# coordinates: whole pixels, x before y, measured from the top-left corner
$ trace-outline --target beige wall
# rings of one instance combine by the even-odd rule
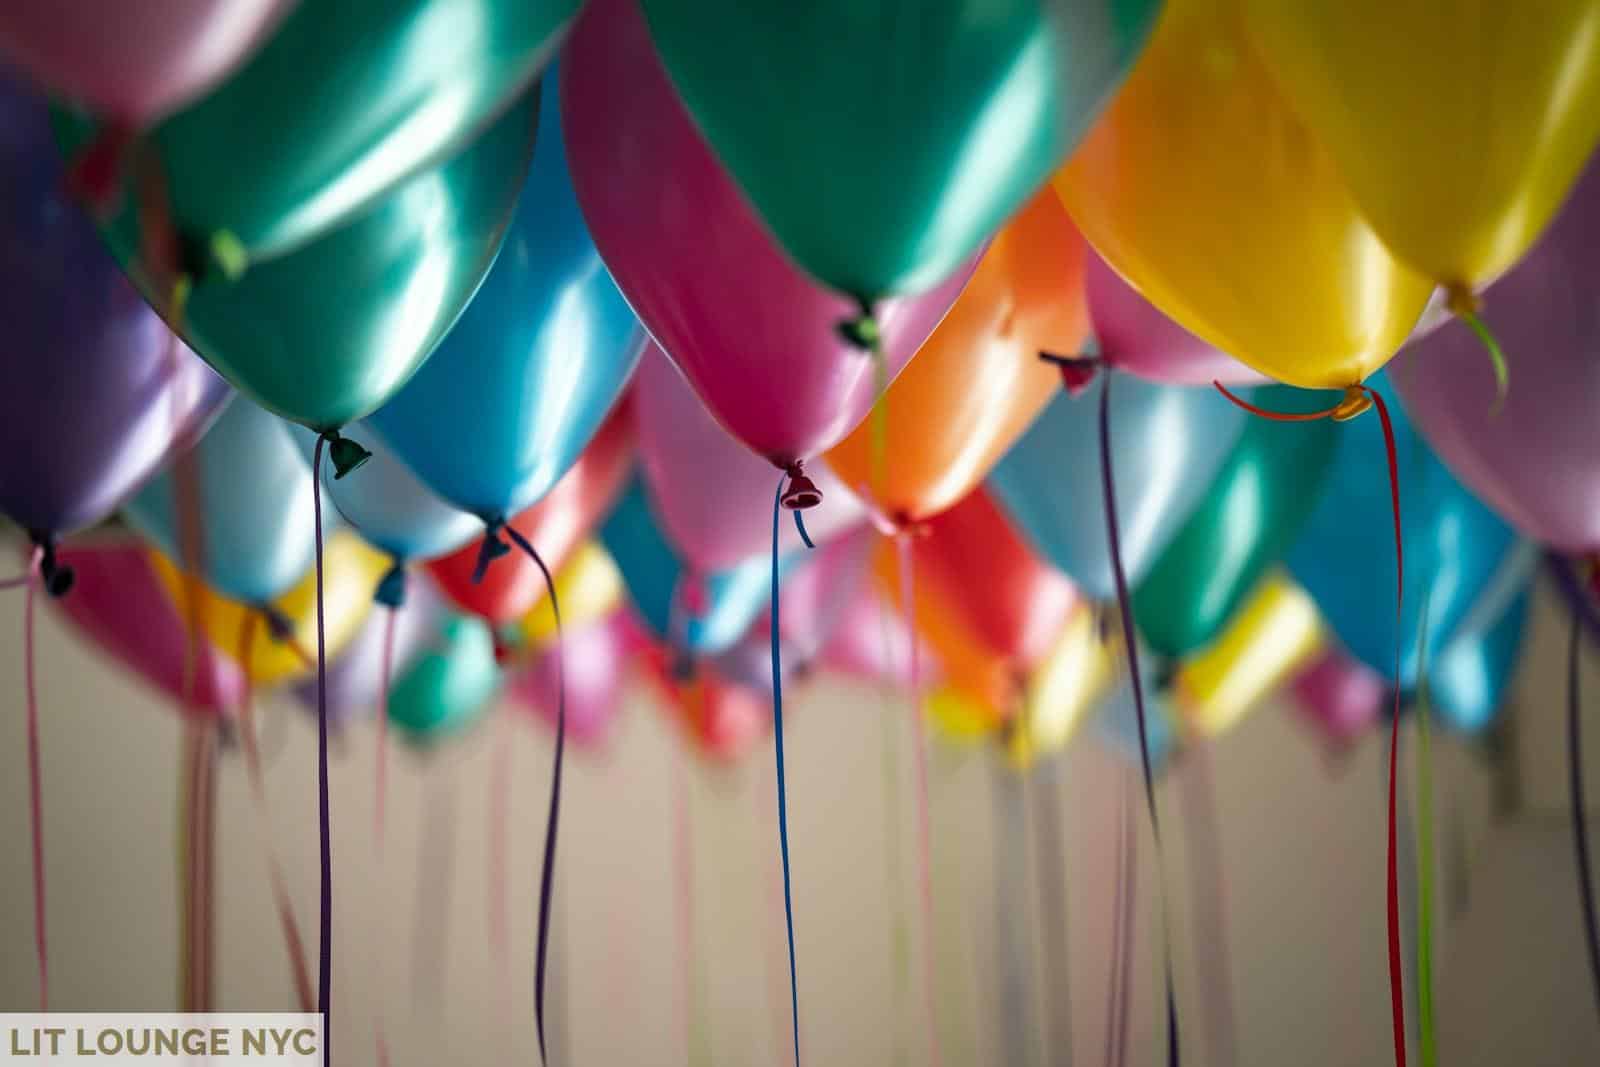
[[[390,853],[380,876],[371,849],[374,731],[357,727],[338,748],[332,774],[335,821],[335,1052],[344,1064],[371,1064],[373,1010],[385,1007],[396,1064],[534,1062],[530,1003],[537,877],[550,755],[549,737],[526,721],[501,719],[435,754],[394,753]],[[1335,766],[1285,707],[1266,707],[1213,748],[1240,1065],[1384,1064],[1389,1052],[1383,909],[1383,744],[1375,737]],[[866,690],[826,681],[792,702],[788,752],[804,1060],[833,1066],[926,1062],[907,711]],[[46,613],[40,629],[54,1004],[61,1009],[164,1009],[175,1005],[177,724],[169,710],[101,661]],[[1439,935],[1439,1010],[1444,1063],[1594,1063],[1600,1044],[1581,957],[1567,831],[1559,816],[1566,773],[1560,744],[1562,623],[1545,611],[1519,692],[1520,764],[1530,815],[1492,823],[1490,777],[1478,757],[1453,744],[1437,750],[1441,819],[1456,811],[1471,843],[1469,893],[1442,892],[1458,915]],[[573,755],[562,837],[556,1001],[567,1006],[555,1039],[569,1063],[608,1067],[686,1062],[672,823],[681,752],[638,690],[607,752]],[[1002,893],[995,876],[996,810],[1022,813],[1007,844],[1028,850],[1046,789],[997,775],[985,755],[936,749],[931,768],[937,978],[934,998],[944,1064],[978,1064],[1070,1062],[1043,1040],[1044,1016],[1062,1001],[1034,972],[1025,1001],[1002,998],[1006,968],[1038,967],[1039,904],[1028,884]],[[776,879],[769,744],[733,770],[686,764],[694,872],[693,921],[706,1037],[694,1061],[744,1065],[787,1062],[787,989]],[[1071,945],[1072,1063],[1099,1063],[1103,1046],[1117,790],[1131,788],[1132,770],[1084,737],[1059,766],[1065,833],[1065,902]],[[221,768],[219,977],[221,1008],[289,1008],[292,998],[241,763],[230,754]],[[34,994],[17,597],[0,606],[0,1010],[28,1010]],[[285,721],[269,772],[273,826],[308,935],[315,933],[316,869],[314,730],[283,701],[268,707]],[[1194,950],[1216,936],[1189,921],[1184,806],[1195,795],[1184,769],[1161,790],[1187,1064],[1214,1063]],[[490,755],[508,741],[514,763],[509,987],[503,986],[488,948],[486,831]],[[1154,858],[1143,822],[1131,1064],[1160,1060]],[[901,894],[891,909],[883,764],[886,713],[900,730],[896,833]],[[434,833],[453,825],[453,863],[427,876],[433,905],[419,923],[418,856],[432,811]],[[891,936],[895,909],[911,918],[909,987],[897,983]],[[1591,706],[1600,699],[1600,674],[1590,664]],[[1589,756],[1600,780],[1600,744]]]

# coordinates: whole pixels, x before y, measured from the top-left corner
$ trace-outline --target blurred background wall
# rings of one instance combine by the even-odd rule
[[[1383,890],[1385,738],[1373,735],[1343,757],[1327,753],[1286,702],[1276,702],[1174,768],[1160,788],[1167,862],[1159,875],[1133,767],[1086,731],[1059,761],[1021,778],[982,752],[934,747],[930,763],[935,983],[932,1000],[944,1064],[1100,1063],[1105,1048],[1118,806],[1127,797],[1140,831],[1129,1063],[1161,1059],[1158,878],[1167,887],[1187,1064],[1378,1064],[1390,1061]],[[551,1003],[557,1064],[787,1064],[788,1013],[769,742],[734,768],[698,763],[638,686],[608,748],[572,754],[563,811]],[[375,727],[362,722],[336,741],[334,759],[334,1055],[345,1064],[374,1063],[374,1012],[383,1008],[393,1064],[534,1063],[532,954],[552,737],[525,715],[499,714],[439,752],[392,752],[389,848],[380,871],[372,844]],[[1583,955],[1566,803],[1564,621],[1548,595],[1541,600],[1497,760],[1451,739],[1435,744],[1438,915],[1436,997],[1442,1061],[1453,1065],[1597,1062],[1600,1031]],[[928,1063],[909,714],[905,701],[824,678],[792,697],[787,748],[804,1061],[829,1065]],[[181,726],[174,713],[99,658],[42,610],[39,639],[53,1008],[162,1011],[177,1005],[179,885],[176,837]],[[220,764],[217,980],[220,1009],[289,1009],[294,996],[267,885],[263,846],[238,751],[224,752]],[[30,1010],[36,1002],[23,736],[20,594],[7,594],[0,614],[0,1010]],[[270,696],[262,704],[272,826],[313,955],[316,915],[315,729],[298,705]],[[491,754],[509,744],[514,777],[509,859],[510,937],[504,964],[491,949],[488,829]],[[1040,900],[1039,884],[1052,811],[1059,816],[1062,897]],[[1194,815],[1203,811],[1210,776],[1219,836],[1213,864],[1197,863]],[[1068,976],[1053,967],[1050,912],[1066,917]],[[1588,767],[1600,781],[1600,715],[1589,715]],[[1586,667],[1590,711],[1600,700],[1600,670],[1592,655]],[[1224,984],[1232,1002],[1232,1050],[1218,996]],[[1414,878],[1404,876],[1407,922],[1415,915]],[[1414,786],[1408,728],[1402,786]],[[895,758],[890,808],[884,760]]]

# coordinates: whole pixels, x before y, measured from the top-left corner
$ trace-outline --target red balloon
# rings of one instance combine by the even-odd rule
[[[691,664],[685,673],[666,646],[652,642],[644,651],[645,674],[664,703],[669,717],[681,727],[691,748],[717,762],[733,762],[747,753],[772,729],[770,695],[730,681],[704,661]]]
[[[626,399],[612,413],[577,462],[546,496],[507,523],[530,542],[554,573],[610,509],[626,481],[635,449],[631,405]],[[534,607],[545,594],[544,580],[535,562],[516,550],[495,561],[478,583],[474,581],[482,538],[453,553],[425,564],[441,590],[459,607],[496,625],[517,620]]]

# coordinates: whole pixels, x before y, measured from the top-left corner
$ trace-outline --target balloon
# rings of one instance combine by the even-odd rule
[[[9,334],[0,367],[0,512],[39,536],[69,533],[106,518],[175,452],[194,440],[229,395],[225,385],[173,336],[121,275],[89,223],[67,199],[43,104],[0,73],[0,175],[6,190],[0,201],[0,311]]]
[[[538,145],[502,252],[459,321],[414,379],[370,419],[406,463],[445,500],[490,522],[515,514],[543,498],[570,468],[616,402],[635,367],[641,349],[636,320],[608,274],[585,227],[568,178],[555,93],[546,91],[538,109]]]
[[[1123,376],[1099,384],[1111,388],[1109,428],[1116,481],[1122,556],[1128,582],[1136,587],[1200,501],[1242,432],[1244,413],[1211,391],[1153,384]],[[1105,526],[1098,428],[1098,397],[1092,391],[1076,398],[1063,391],[996,467],[988,482],[991,490],[1030,542],[1089,596],[1106,599],[1115,593]]]
[[[456,551],[483,531],[480,519],[447,503],[425,486],[391,449],[382,433],[368,420],[360,420],[351,430],[371,455],[361,467],[359,477],[339,478],[322,471],[322,490],[341,516],[361,534],[362,538],[400,563],[428,560]],[[301,449],[308,474],[313,461],[318,434],[294,423],[284,423]]]
[[[1173,695],[1181,717],[1190,729],[1207,737],[1226,731],[1309,660],[1321,646],[1321,630],[1316,605],[1308,594],[1278,573],[1269,577],[1216,641],[1180,666],[1173,683]]]
[[[1286,103],[1248,40],[1242,14],[1232,0],[1170,0],[1154,35],[1126,84],[1053,183],[1089,242],[1154,305],[1204,340],[1261,372],[1289,384],[1315,388],[1348,387],[1381,366],[1404,341],[1430,295],[1431,285],[1394,259],[1364,219],[1329,155]]]
[[[989,495],[979,490],[928,523],[926,535],[912,539],[912,550],[920,588],[935,587],[985,647],[1027,669],[1039,662],[1053,646],[1062,625],[1080,600],[1073,585],[1034,554]]]
[[[181,463],[193,463],[199,546],[194,564],[207,584],[229,598],[255,605],[271,601],[298,583],[314,563],[316,518],[310,467],[283,421],[241,397],[233,401]],[[183,557],[183,513],[179,474],[170,469],[161,473],[123,507],[122,514],[130,525],[171,559]]]
[[[695,750],[718,762],[731,763],[749,751],[771,727],[770,704],[766,696],[725,679],[704,663],[697,664],[690,675],[681,678],[677,673],[681,663],[658,647],[646,657],[650,667],[648,675],[661,695],[668,715],[683,731],[686,738]]]
[[[1410,266],[1471,300],[1471,287],[1491,280],[1518,260],[1548,224],[1600,138],[1600,47],[1591,0],[1546,0],[1532,19],[1496,0],[1465,0],[1443,10],[1428,0],[1367,0],[1334,4],[1285,4],[1275,0],[1253,0],[1247,6],[1251,33],[1284,94],[1326,145],[1364,214],[1389,249]]]
[[[669,540],[692,568],[705,572],[725,568],[770,550],[771,498],[776,486],[772,468],[719,425],[668,358],[652,342],[640,363],[634,402],[643,472],[655,511]],[[822,503],[809,511],[805,523],[813,541],[820,543],[864,518],[862,503],[821,463],[807,468],[822,494]],[[781,551],[795,551],[802,547],[796,528],[786,521],[780,528]]]
[[[1341,426],[1327,419],[1308,423],[1283,423],[1261,418],[1248,419],[1234,447],[1207,492],[1133,592],[1132,605],[1141,635],[1158,654],[1176,658],[1208,644],[1224,627],[1270,567],[1280,562],[1316,505],[1336,449]],[[1313,410],[1318,404],[1315,395],[1282,387],[1257,391],[1252,400],[1273,411]]]
[[[1262,380],[1259,375],[1174,322],[1144,298],[1091,250],[1087,253],[1084,271],[1086,299],[1098,357],[1106,366],[1152,381],[1186,385],[1207,384],[1217,380],[1229,385],[1256,384]]]
[[[204,264],[207,274],[241,252],[253,263],[284,254],[352,217],[417,174],[435,167],[499,115],[549,58],[579,0],[302,0],[254,57],[213,92],[147,133],[149,153],[158,161],[173,222],[188,244],[223,261]],[[107,237],[120,258],[128,260],[140,246],[139,208],[131,203],[109,224]],[[63,139],[71,152],[95,132],[86,118],[62,115]],[[139,5],[141,27],[133,37],[144,40],[147,7],[176,8],[175,0]],[[358,279],[346,276],[334,291],[347,297],[358,291]],[[417,279],[418,297],[440,285],[433,273],[428,284]],[[438,222],[449,226],[451,211],[440,209]]]
[[[1427,607],[1427,658],[1432,659],[1453,636],[1474,599],[1513,548],[1514,533],[1457,482],[1415,433],[1398,404],[1390,403],[1396,440],[1404,546],[1403,621],[1396,635],[1394,530],[1382,432],[1378,419],[1359,418],[1341,425],[1339,444],[1321,498],[1286,561],[1292,574],[1313,598],[1329,626],[1352,655],[1395,683],[1396,639],[1402,639],[1399,684],[1410,689],[1416,681],[1423,610]],[[1379,393],[1393,397],[1383,375],[1374,382]]]
[[[260,621],[245,669],[252,685],[267,686],[302,675],[315,668],[307,652],[316,648],[318,630],[316,612],[316,577],[314,569],[287,592],[270,603],[273,615],[285,625],[290,640],[275,639],[262,615],[262,606],[234,601],[198,583],[194,617],[198,618],[206,641],[238,661],[247,619],[256,618]],[[356,634],[371,607],[373,591],[386,566],[384,558],[345,531],[332,535],[324,549],[324,635],[329,658],[335,658]],[[192,578],[153,548],[148,557],[169,602],[188,618],[187,605]]]
[[[509,524],[539,550],[547,565],[557,570],[609,509],[626,483],[632,465],[633,435],[630,407],[623,404],[608,419],[579,459],[546,498],[512,518]],[[494,624],[512,623],[526,615],[547,592],[537,564],[519,552],[508,554],[486,570],[479,581],[474,581],[481,552],[480,541],[427,564],[430,575],[457,606]]]
[[[390,693],[388,720],[416,744],[434,743],[459,732],[477,720],[500,686],[501,672],[496,661],[493,636],[488,626],[481,620],[456,615],[445,622],[439,636],[396,681]]]
[[[584,747],[599,747],[606,739],[622,706],[622,691],[628,679],[630,660],[641,639],[624,611],[616,611],[604,618],[570,630],[563,639],[559,654],[564,686],[567,736],[570,741]],[[554,647],[543,649],[531,664],[511,675],[507,691],[517,704],[554,730],[557,710],[548,697],[556,690],[557,651]]]
[[[598,0],[589,4],[575,26],[560,69],[563,129],[576,195],[600,253],[639,318],[688,379],[716,419],[755,453],[781,466],[817,455],[836,443],[865,416],[877,392],[875,362],[837,334],[837,323],[858,313],[849,301],[821,288],[785,258],[694,126],[659,64],[643,19],[630,0]],[[966,280],[965,269],[924,297],[884,305],[877,313],[886,380],[894,376],[942,317]],[[791,97],[784,114],[797,114]]]
[[[131,537],[93,539],[61,549],[59,559],[77,573],[73,595],[55,601],[63,615],[93,643],[171,700],[180,711],[204,715],[226,714],[241,704],[245,691],[245,678],[238,666],[208,641],[200,641],[193,664],[192,687],[186,698],[185,670],[190,658],[190,643],[181,610],[168,599],[149,560],[146,547]]]
[[[1025,767],[1045,756],[1060,751],[1070,741],[1109,682],[1112,663],[1099,636],[1095,613],[1085,607],[1076,611],[1063,630],[1050,653],[1028,681],[1020,714],[1006,737],[1007,755],[1014,766]]]
[[[995,736],[1001,725],[1001,714],[964,690],[953,685],[947,685],[933,691],[923,702],[923,713],[929,721],[934,736],[953,746],[970,746]]]
[[[1128,70],[1156,19],[1158,0],[1084,0],[1044,3],[965,0],[909,6],[889,0],[827,0],[776,8],[733,0],[642,0],[650,29],[672,79],[707,138],[787,251],[806,270],[841,292],[866,300],[932,288],[987,238],[1036,190],[1072,148]]]
[[[918,679],[922,685],[937,684],[943,672],[934,650],[908,627],[903,616],[874,589],[864,586],[849,598],[820,656],[821,667],[871,683],[882,683],[901,689],[911,686],[911,641],[918,640]]]
[[[1600,317],[1596,317],[1594,277],[1600,266],[1600,166],[1600,162],[1587,169],[1557,222],[1524,261],[1489,290],[1484,319],[1515,358],[1515,384],[1498,406],[1495,379],[1469,330],[1460,323],[1447,324],[1414,344],[1388,375],[1419,430],[1456,476],[1523,534],[1578,555],[1600,549],[1600,453],[1596,452],[1593,422],[1600,407]]]
[[[1168,694],[1160,690],[1153,671],[1142,668],[1147,661],[1141,658],[1141,677],[1145,716],[1144,745],[1141,745],[1137,707],[1131,681],[1124,664],[1119,664],[1118,681],[1100,701],[1095,717],[1096,735],[1107,747],[1122,759],[1141,767],[1147,750],[1152,771],[1159,771],[1165,767],[1180,744],[1178,715]]]
[[[268,36],[295,0],[167,0],[154,4],[108,4],[98,0],[13,0],[0,15],[0,56],[44,88],[82,102],[122,122],[143,126],[195,98],[226,76]]]
[[[1529,606],[1529,594],[1525,586],[1495,623],[1483,632],[1458,639],[1445,648],[1437,660],[1428,665],[1428,697],[1436,714],[1449,728],[1466,733],[1479,734],[1491,726],[1504,706],[1504,698],[1517,666],[1525,635]]]
[[[1379,720],[1391,691],[1382,676],[1337,648],[1328,646],[1292,677],[1291,691],[1308,719],[1331,740],[1338,742],[1352,741],[1373,727]]]
[[[656,524],[642,480],[635,478],[625,489],[611,516],[602,525],[599,537],[621,571],[631,601],[652,635],[678,649],[710,656],[732,647],[757,615],[770,604],[770,559],[757,555],[734,567],[705,575],[690,576]],[[791,554],[780,557],[780,577],[789,571],[799,557]]]
[[[407,381],[456,319],[492,262],[514,203],[532,137],[537,93],[530,93],[455,157],[417,175],[294,253],[257,265],[237,281],[202,277],[186,300],[183,332],[199,353],[237,387],[269,410],[320,432],[334,430],[375,410]],[[168,302],[159,282],[145,278],[146,295],[160,307]]]
[[[326,701],[330,722],[349,722],[359,718],[368,718],[380,710],[384,692],[383,657],[386,634],[392,622],[394,631],[389,683],[392,688],[395,679],[420,655],[425,647],[437,640],[450,613],[441,595],[427,581],[415,582],[401,606],[371,610],[343,651],[326,665]],[[294,684],[293,695],[314,715],[318,707],[318,682],[314,675]]]
[[[624,595],[621,572],[606,551],[594,542],[586,542],[578,547],[553,575],[564,626],[574,631],[588,627],[615,613]],[[542,651],[557,635],[557,627],[549,598],[545,597],[516,624],[523,647]]]
[[[1040,350],[1068,354],[1078,352],[1088,332],[1082,286],[1083,241],[1053,194],[1048,189],[1035,196],[990,245],[951,311],[880,401],[884,411],[861,425],[827,454],[827,461],[846,483],[869,496],[878,511],[900,525],[920,521],[947,509],[970,492],[1053,397],[1060,386],[1055,367],[1037,357]],[[883,455],[876,456],[881,432]]]

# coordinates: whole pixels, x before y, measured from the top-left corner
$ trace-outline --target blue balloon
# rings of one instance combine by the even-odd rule
[[[1063,391],[998,464],[988,480],[995,495],[1034,546],[1093,598],[1110,598],[1115,591],[1105,524],[1099,438],[1099,389],[1111,387],[1109,426],[1123,561],[1129,586],[1136,586],[1203,497],[1242,430],[1244,413],[1211,389],[1157,384],[1115,373],[1074,398]]]
[[[759,613],[770,607],[770,559],[758,555],[733,567],[702,577],[700,611],[692,611],[681,587],[686,577],[683,562],[663,535],[651,510],[643,479],[635,476],[600,531],[601,542],[616,562],[637,612],[657,638],[700,655],[715,655],[733,647]],[[797,561],[796,555],[780,556],[780,579]]]
[[[543,87],[533,163],[503,247],[477,294],[452,330],[408,384],[368,421],[379,430],[397,456],[446,501],[487,521],[503,520],[541,499],[576,460],[622,392],[642,351],[643,335],[590,239],[569,179],[560,128],[554,71]]]
[[[1395,553],[1391,496],[1381,424],[1375,411],[1344,424],[1322,496],[1286,561],[1291,573],[1316,602],[1324,618],[1351,654],[1387,679],[1412,689],[1418,676],[1422,612],[1427,604],[1427,659],[1434,660],[1453,639],[1475,600],[1516,544],[1514,532],[1454,478],[1412,428],[1383,375],[1368,381],[1388,402],[1394,425],[1401,501],[1405,586],[1399,636],[1402,640],[1399,676],[1396,680]]]
[[[231,598],[247,603],[264,604],[286,592],[308,572],[315,559],[315,521],[310,467],[284,421],[244,397],[237,395],[190,453],[198,468],[198,503],[202,539],[199,573],[206,583]],[[149,483],[123,507],[123,516],[136,531],[176,562],[182,557],[176,476],[170,467]],[[325,529],[333,521],[331,512],[324,506]]]
[[[1452,729],[1476,734],[1491,725],[1497,716],[1505,692],[1517,664],[1527,622],[1530,585],[1538,557],[1538,548],[1529,542],[1519,541],[1502,561],[1500,567],[1479,594],[1439,657],[1427,663],[1429,700],[1439,719]]]
[[[323,490],[345,520],[370,544],[393,557],[399,563],[426,560],[451,553],[483,533],[482,520],[447,503],[432,491],[395,455],[378,428],[362,420],[348,431],[372,454],[359,470],[341,478],[334,477],[331,465],[324,463]],[[289,426],[309,466],[319,434],[292,422]]]

